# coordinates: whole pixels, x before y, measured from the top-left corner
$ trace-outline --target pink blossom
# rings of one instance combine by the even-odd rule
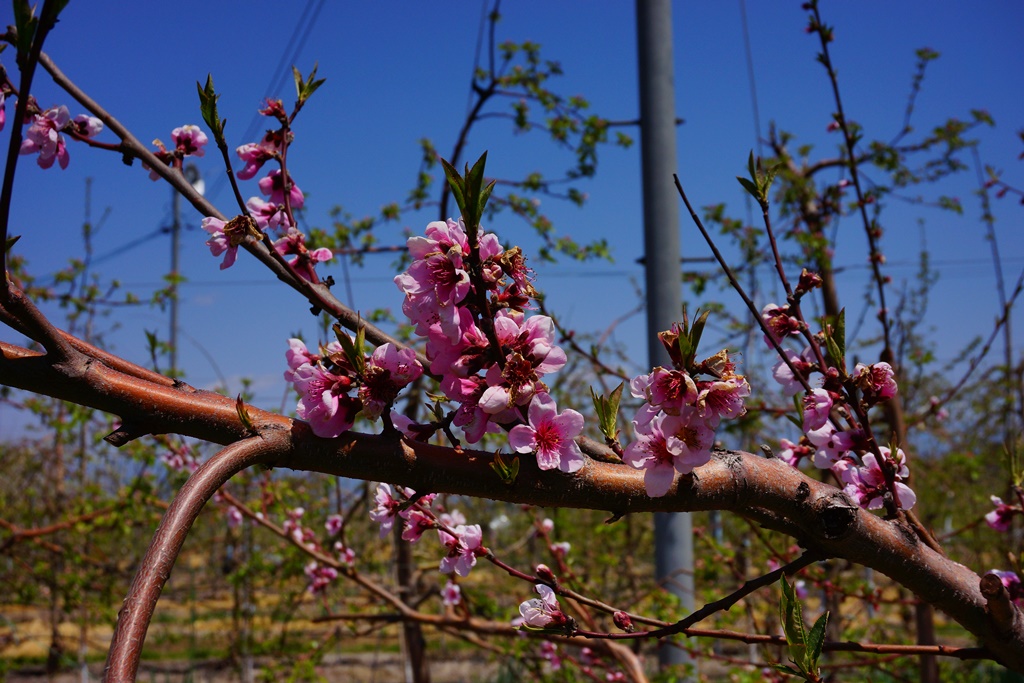
[[[552,320],[546,316],[534,316],[524,321],[522,312],[504,310],[499,312],[494,321],[495,333],[503,351],[508,348],[503,367],[497,364],[489,367],[485,377],[488,387],[478,401],[480,407],[489,414],[498,415],[512,407],[529,404],[535,392],[544,388],[540,380],[546,373],[554,372],[563,367],[566,361],[565,351],[554,344],[555,327]]]
[[[571,549],[571,544],[566,541],[551,543],[550,548],[551,552],[556,556],[563,559],[567,556]]]
[[[442,559],[440,565],[440,572],[446,574],[454,572],[460,576],[465,577],[476,563],[476,550],[481,549],[482,531],[480,525],[460,525],[452,529],[454,535],[443,529],[439,529],[438,533],[442,544],[447,548],[447,553]]]
[[[295,338],[288,339],[289,348],[286,352],[286,361],[289,369],[285,371],[284,376],[285,380],[292,384],[295,381],[294,372],[300,367],[304,365],[311,365],[319,362],[320,356],[310,353],[305,344],[301,339]]]
[[[280,136],[269,130],[259,143],[250,143],[240,146],[236,150],[237,155],[247,164],[235,174],[239,180],[248,180],[254,177],[259,172],[266,161],[270,160],[280,153],[281,149],[279,142]]]
[[[172,140],[178,153],[183,157],[189,156],[202,157],[205,153],[204,147],[208,141],[207,135],[196,125],[189,124],[173,129],[171,134]]]
[[[554,531],[554,521],[549,518],[545,518],[540,524],[541,528],[545,533],[550,534]]]
[[[716,428],[722,418],[734,419],[745,414],[744,399],[750,395],[750,387],[745,378],[739,375],[733,375],[719,380],[708,382],[702,382],[698,384],[699,390],[695,405],[698,414],[712,429]]]
[[[395,410],[391,410],[390,415],[391,420],[396,429],[403,434],[406,438],[416,441],[426,441],[436,432],[439,427],[436,423],[429,423],[423,424],[414,422],[411,418]]]
[[[224,254],[224,258],[220,266],[222,270],[232,266],[237,258],[238,244],[231,244],[232,240],[224,232],[225,222],[213,217],[205,217],[202,222],[202,229],[210,234],[210,238],[206,243],[214,257]]]
[[[862,456],[863,467],[850,466],[842,472],[842,479],[846,484],[844,491],[860,505],[866,509],[877,509],[882,507],[884,494],[889,491],[879,464],[873,453],[867,453]],[[910,475],[902,449],[898,449],[895,458],[892,457],[890,449],[886,447],[879,447],[882,457],[890,461],[895,469],[894,479],[896,491],[893,492],[896,504],[903,509],[911,509],[916,501],[916,494],[902,481]]]
[[[789,314],[789,306],[785,305],[781,307],[771,302],[762,309],[761,316],[771,336],[777,342],[781,342],[785,337],[799,334],[800,330],[799,320]],[[771,346],[767,335],[764,340]]]
[[[541,643],[540,650],[540,657],[548,661],[552,671],[557,671],[561,669],[562,663],[561,657],[558,654],[558,648],[554,643],[545,640]]]
[[[447,377],[442,381],[442,389],[449,398],[461,403],[453,418],[453,424],[462,429],[469,443],[478,443],[485,433],[497,433],[502,430],[492,421],[492,416],[483,410],[479,405],[479,400],[486,389],[486,384],[482,378],[473,376],[463,379]]]
[[[985,519],[987,524],[996,531],[1005,532],[1009,530],[1014,515],[1021,513],[1021,509],[1004,503],[999,497],[993,495],[990,499],[995,509],[985,515]]]
[[[542,629],[558,627],[569,624],[571,620],[562,612],[553,589],[545,584],[537,584],[534,589],[541,597],[524,601],[519,608],[524,628],[531,629]]]
[[[61,105],[47,110],[41,114],[31,117],[30,126],[21,144],[20,154],[38,153],[37,164],[44,169],[50,169],[56,159],[62,169],[67,169],[69,158],[64,138],[60,133],[70,122],[71,118],[67,106]]]
[[[815,451],[815,449],[807,445],[792,442],[784,438],[780,439],[781,450],[778,457],[794,468],[798,467],[802,459],[812,457]]]
[[[384,539],[391,531],[397,514],[401,504],[392,494],[392,490],[390,485],[385,483],[379,483],[376,489],[375,496],[376,505],[369,513],[371,520],[380,524],[380,537]]]
[[[284,182],[280,170],[275,169],[258,182],[259,189],[264,195],[268,196],[270,202],[281,205],[285,205],[284,190]],[[289,195],[290,205],[292,209],[299,209],[303,207],[304,203],[304,195],[297,185],[292,181],[290,184]]]
[[[411,543],[419,541],[423,533],[431,529],[436,528],[437,524],[433,515],[419,508],[413,507],[400,513],[405,522],[402,534],[402,539]]]
[[[340,540],[334,543],[334,550],[338,555],[339,561],[349,566],[353,566],[355,562],[356,556],[355,551],[351,548],[344,545]]]
[[[808,432],[822,428],[829,420],[829,416],[833,403],[831,395],[825,389],[817,388],[804,396],[804,405],[803,428],[805,432]]]
[[[516,425],[509,433],[509,445],[519,453],[536,452],[538,467],[544,471],[557,468],[564,472],[573,473],[582,468],[584,461],[582,453],[574,440],[583,430],[583,416],[570,408],[559,414],[554,400],[549,394],[543,393],[535,395],[528,409],[529,425]]]
[[[82,138],[88,139],[94,137],[100,133],[104,126],[103,122],[98,118],[88,115],[82,114],[74,117],[69,126],[69,131]]]
[[[853,380],[862,390],[867,401],[872,404],[891,398],[896,395],[898,388],[894,376],[894,372],[891,366],[884,361],[870,365],[858,364],[855,369]]]
[[[464,259],[469,251],[469,246],[461,226],[450,220],[446,222],[433,222],[427,225],[425,237],[411,237],[407,242],[410,255],[414,260],[408,269],[394,278],[395,283],[406,296],[402,311],[417,325],[417,333],[426,335],[428,326],[436,322],[440,324],[440,330],[450,342],[457,343],[462,334],[457,306],[468,294],[471,288],[469,275],[464,266]]]
[[[803,390],[803,384],[798,377],[793,374],[793,370],[781,358],[772,368],[773,377],[782,387],[783,395],[792,396]],[[810,352],[809,346],[803,354],[797,354],[787,349],[782,349],[792,365],[805,380],[815,366],[804,357]]]
[[[228,527],[233,529],[238,527],[243,522],[243,516],[240,510],[236,506],[232,505],[227,507],[226,514]]]
[[[669,450],[674,454],[673,465],[680,474],[688,474],[696,467],[706,464],[710,460],[714,439],[714,431],[697,409],[687,407],[677,416],[670,416],[661,423]]]
[[[649,382],[646,393],[649,395],[648,402],[654,406],[669,414],[678,415],[684,405],[692,405],[697,398],[698,393],[696,384],[687,372],[682,370],[668,370],[662,367],[656,367],[649,376]]]
[[[0,131],[2,131],[4,127],[6,119],[5,101],[6,97],[6,93],[0,87]]]
[[[191,448],[185,444],[181,444],[172,450],[165,451],[161,456],[161,458],[168,468],[176,471],[192,473],[199,467],[199,462],[196,458]]]
[[[438,375],[452,375],[456,377],[464,378],[476,373],[483,368],[486,361],[486,355],[491,343],[485,334],[475,323],[471,312],[463,307],[457,307],[459,319],[458,323],[459,339],[453,343],[441,329],[440,321],[430,325],[427,334],[428,339],[426,349],[427,356],[431,359],[431,372]]]
[[[813,460],[815,466],[822,469],[828,469],[834,464],[848,451],[854,446],[856,440],[854,432],[844,431],[838,431],[829,419],[822,427],[806,432],[807,439],[818,449],[815,454]]]
[[[314,269],[316,263],[328,261],[333,258],[333,254],[328,248],[320,248],[310,251],[305,245],[305,236],[293,227],[289,227],[283,236],[273,243],[274,249],[283,256],[296,255],[287,262],[300,276],[309,281],[316,281]]]
[[[273,203],[267,202],[258,197],[253,196],[245,203],[258,226],[262,230],[269,230],[274,229],[287,230],[292,227],[284,206]]]
[[[337,578],[338,572],[333,567],[321,566],[314,560],[305,566],[304,571],[309,580],[308,591],[313,594],[318,594],[323,592],[329,584]]]
[[[329,536],[333,537],[339,534],[343,526],[343,517],[339,514],[329,515],[325,523],[325,527]]]
[[[393,403],[402,389],[422,375],[423,369],[416,358],[415,352],[410,348],[399,349],[390,343],[385,343],[375,349],[367,361],[359,393],[363,406],[363,415],[369,419],[376,420],[385,409]]]
[[[511,349],[508,358],[517,353],[530,361],[531,366],[538,377],[555,372],[562,368],[567,360],[565,352],[554,343],[556,331],[553,320],[549,316],[536,315],[524,320],[521,312],[506,310],[499,312],[494,321],[495,333],[502,346]]]
[[[705,464],[709,460],[714,433],[693,409],[689,408],[680,416],[671,416],[661,412],[643,428],[634,422],[636,429],[636,439],[625,448],[623,461],[635,468],[645,470],[644,481],[647,494],[652,497],[664,496],[672,485],[676,472],[688,475],[695,467]]]
[[[294,371],[294,385],[300,396],[297,406],[297,413],[300,418],[306,420],[316,435],[325,438],[333,438],[350,429],[360,408],[359,400],[346,395],[353,383],[349,377],[336,375],[317,365],[303,365]]]
[[[461,590],[459,586],[449,579],[441,591],[442,603],[446,606],[453,607],[461,602]]]

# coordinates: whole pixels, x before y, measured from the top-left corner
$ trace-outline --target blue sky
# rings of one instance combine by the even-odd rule
[[[288,166],[307,195],[307,224],[326,226],[330,208],[339,204],[358,217],[406,196],[419,165],[418,139],[429,136],[443,153],[450,149],[466,112],[470,74],[483,10],[480,2],[219,2],[133,3],[72,1],[45,48],[63,70],[142,140],[169,139],[172,127],[200,121],[194,83],[213,73],[231,146],[238,145],[264,95],[281,95],[290,106],[294,93],[289,77],[278,92],[268,92],[277,64],[292,57],[304,73],[317,63],[325,83],[299,117]],[[990,111],[998,127],[982,132],[981,158],[1019,180],[1024,174],[1016,131],[1023,127],[1024,4],[935,2],[822,2],[824,20],[837,27],[833,51],[847,114],[865,127],[868,138],[890,139],[900,129],[917,48],[930,47],[943,55],[929,69],[913,123],[922,131],[976,107]],[[70,168],[43,171],[25,156],[16,180],[11,233],[24,235],[17,249],[40,275],[80,255],[86,177],[92,177],[92,220],[110,210],[94,240],[98,271],[144,297],[169,269],[169,238],[159,234],[126,251],[124,247],[170,223],[170,191],[112,155],[72,144]],[[244,256],[232,270],[221,272],[195,229],[184,233],[180,363],[195,386],[211,387],[225,376],[233,394],[241,377],[253,378],[257,405],[272,408],[282,405],[285,339],[298,331],[314,337],[315,323],[304,302]],[[746,214],[736,179],[756,141],[739,1],[674,4],[677,110],[686,123],[679,130],[679,176],[697,205],[725,202],[739,218]],[[616,262],[538,266],[538,284],[564,322],[582,331],[601,330],[637,304],[632,282],[642,283],[639,147],[602,150],[597,178],[584,187],[591,200],[581,209],[547,200],[544,205],[559,230],[582,241],[607,237]],[[987,334],[997,313],[992,264],[980,224],[973,172],[934,191],[961,197],[965,217],[900,203],[886,213],[884,247],[897,291],[911,277],[923,244],[940,273],[929,317],[945,360],[976,335]],[[589,98],[594,111],[613,120],[638,116],[635,22],[633,2],[505,1],[498,39],[538,41],[546,58],[560,60],[565,74],[554,88]],[[815,39],[805,34],[806,16],[797,1],[746,3],[762,132],[772,121],[823,153],[833,152],[840,139],[824,131],[833,109]],[[505,123],[491,122],[473,132],[466,157],[489,150],[489,170],[503,177],[534,170],[555,175],[572,161],[548,142],[513,136]],[[355,309],[401,308],[388,256],[378,256],[351,274]],[[144,329],[167,332],[167,313],[146,308],[114,314],[109,339],[126,358],[146,363]],[[850,267],[839,281],[851,311],[859,310],[866,275],[862,231],[850,220],[839,229],[836,264]],[[995,204],[1004,269],[1011,283],[1024,265],[1024,241],[1020,236],[1022,207],[1009,198]],[[645,354],[643,316],[635,316],[614,331],[641,370]],[[43,107],[66,102],[74,114],[82,112],[41,73],[34,93]],[[424,214],[381,229],[380,243],[399,244],[403,228],[419,230],[433,215]],[[529,251],[537,241],[511,218],[490,228]],[[709,255],[694,227],[681,225],[684,256]],[[305,14],[317,13],[299,50],[289,39]],[[209,187],[221,170],[210,154],[199,162]],[[0,406],[0,434],[16,428],[21,419]],[[212,199],[231,215],[227,190]],[[244,196],[258,194],[253,180],[243,187]],[[200,219],[188,210],[184,220],[194,228]],[[1018,314],[1014,338],[1024,337]],[[14,69],[10,50],[0,60]],[[323,271],[342,280],[336,266]]]

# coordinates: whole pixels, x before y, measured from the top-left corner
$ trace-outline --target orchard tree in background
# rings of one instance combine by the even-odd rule
[[[870,144],[845,112],[828,48],[833,36],[813,1],[804,7],[835,97],[834,132],[841,137],[840,156],[810,164],[788,152],[791,135],[771,132],[772,159],[749,158],[741,185],[763,212],[761,227],[746,226],[712,206],[700,217],[677,179],[680,197],[719,262],[718,282],[733,288],[754,322],[735,333],[760,336],[775,360],[765,377],[744,376],[735,349],[706,343],[712,311],[681,311],[679,323],[659,335],[672,363],[632,378],[547,315],[524,251],[483,227],[505,208],[529,221],[544,241],[542,258],[606,256],[606,245],[561,241],[524,192],[554,192],[540,175],[500,185],[485,170],[486,153],[470,165],[463,158],[468,130],[494,95],[523,91],[507,116],[518,131],[542,129],[577,155],[564,180],[574,183],[595,173],[597,148],[616,124],[587,113],[585,100],[557,96],[545,83],[560,70],[532,44],[493,46],[491,65],[473,76],[477,99],[448,162],[424,141],[424,166],[407,204],[384,207],[382,221],[428,205],[433,171],[443,170],[439,218],[408,239],[395,293],[405,319],[389,333],[339,300],[326,269],[340,252],[355,256],[374,250],[373,222],[350,223],[339,208],[332,231],[300,231],[301,172],[288,164],[294,121],[324,81],[295,71],[296,101],[264,103],[265,135],[230,149],[212,77],[198,86],[202,126],[184,123],[151,150],[62,73],[41,48],[65,2],[46,1],[37,18],[24,2],[14,2],[16,25],[5,37],[18,71],[2,71],[0,121],[11,133],[0,200],[0,321],[27,342],[0,341],[0,382],[57,432],[39,467],[32,446],[5,446],[4,516],[3,549],[22,600],[49,605],[55,645],[61,620],[75,617],[82,647],[126,589],[107,654],[105,681],[134,681],[159,597],[190,534],[221,552],[233,595],[231,652],[245,678],[265,645],[257,635],[256,592],[275,595],[274,617],[283,624],[275,649],[294,679],[313,679],[329,648],[402,622],[404,649],[419,681],[429,679],[425,627],[501,653],[505,675],[647,681],[647,655],[655,646],[681,647],[750,679],[790,676],[816,681],[887,661],[934,680],[938,656],[962,674],[978,659],[1024,674],[1024,618],[1018,531],[1024,508],[1023,471],[1016,457],[1021,428],[1020,363],[1008,342],[1004,364],[971,378],[1008,322],[1023,281],[1001,295],[1002,316],[958,382],[935,380],[921,324],[930,275],[923,269],[919,290],[897,301],[884,271],[882,209],[889,193],[961,171],[971,128],[992,123],[980,110],[912,140],[908,117],[931,53],[922,51],[904,133],[895,142]],[[325,322],[321,340],[282,337],[284,376],[296,392],[295,419],[208,391],[103,350],[96,322],[114,299],[84,260],[65,273],[66,331],[38,307],[54,294],[31,277],[8,225],[20,155],[47,169],[68,167],[74,143],[118,154],[174,188],[201,214],[210,252],[228,269],[240,258],[256,258]],[[732,511],[699,535],[706,557],[696,569],[706,605],[688,616],[648,582],[637,548],[650,543],[637,512]],[[855,219],[866,233],[879,335],[865,344],[853,333],[835,285],[828,228],[840,215]],[[989,502],[970,529],[992,528],[1001,536],[938,534],[932,520],[946,492],[963,493],[957,467],[969,473]],[[211,152],[228,169],[235,205],[225,214],[194,190],[182,173],[184,160]],[[768,270],[785,299],[758,305],[717,242],[735,240],[751,255],[743,268]],[[921,457],[939,441],[983,453],[966,421],[983,424],[1001,415],[1001,448],[967,465],[952,450]],[[30,93],[39,66],[78,104],[42,109]],[[1020,194],[991,170],[978,186],[992,240],[988,195]],[[303,619],[319,631],[313,648],[288,641],[289,624]],[[94,435],[138,464],[127,475]],[[762,645],[757,659],[723,650],[735,642]],[[934,643],[933,606],[944,614],[943,643]],[[720,447],[737,438],[761,447],[758,454]],[[192,526],[210,500],[223,516]],[[284,476],[281,469],[332,475],[335,479]],[[812,599],[822,609],[810,624],[803,614]],[[585,196],[573,185],[564,197],[579,204]],[[955,425],[938,421],[956,405]],[[154,510],[162,519],[149,542]],[[720,628],[699,626],[714,615]]]

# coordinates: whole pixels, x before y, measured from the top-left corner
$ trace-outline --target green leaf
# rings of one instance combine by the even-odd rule
[[[219,113],[217,107],[217,101],[219,97],[215,90],[212,78],[212,74],[208,74],[208,76],[205,87],[200,85],[197,81],[197,88],[199,96],[201,113],[204,121],[211,130],[218,145],[225,144],[223,132],[226,121],[219,118]]]
[[[795,593],[795,589],[784,576],[781,578],[782,596],[780,603],[780,620],[783,627],[791,658],[799,667],[806,661],[807,640],[805,626],[803,620],[801,605]]]
[[[617,417],[621,396],[625,383],[620,383],[607,397],[597,394],[592,387],[590,389],[594,406],[598,417],[599,427],[602,433],[607,439],[613,440],[618,438]]]
[[[830,613],[826,611],[818,618],[807,635],[807,646],[808,668],[813,671],[817,669],[819,660],[825,639],[826,630],[829,614]]]
[[[481,190],[478,202],[477,215],[483,217],[485,206],[495,187],[496,181],[492,181]]]
[[[762,198],[767,199],[770,188],[778,172],[784,168],[784,163],[780,162],[775,164],[767,171],[761,184],[762,192]]]
[[[490,467],[497,473],[502,482],[508,485],[514,484],[519,471],[519,460],[518,456],[514,456],[511,461],[507,461],[501,452],[495,454],[494,460],[490,463]]]
[[[703,331],[710,313],[710,310],[700,313],[699,311],[693,323],[689,333],[690,342],[694,354],[696,354]]]
[[[793,668],[789,666],[781,664],[771,664],[772,668],[783,673],[797,677],[806,678],[804,673]]]
[[[236,399],[236,412],[244,427],[251,433],[255,433],[256,431],[244,401],[243,400],[241,394],[239,394]]]
[[[739,182],[747,192],[760,202],[761,198],[759,188],[751,181],[739,176],[736,177]]]
[[[298,101],[303,104],[327,79],[314,80],[318,69],[318,64],[315,64],[309,76],[304,80],[299,70],[294,66],[292,67]]]
[[[294,83],[295,83],[296,93],[297,99],[301,100],[302,98],[304,81],[301,73],[296,66],[293,65],[292,67]]]
[[[752,149],[748,156],[748,169],[750,178],[753,182],[757,180],[757,173],[755,164],[755,160]]]
[[[619,408],[621,397],[624,387],[624,382],[620,382],[620,384],[609,393],[608,403],[612,413],[617,415]]]
[[[38,18],[34,16],[34,7],[29,4],[28,0],[14,0],[13,7],[15,18],[15,24],[17,32],[17,60],[20,64],[28,56],[38,24]]]
[[[836,345],[843,359],[845,359],[846,347],[846,343],[845,336],[846,332],[845,319],[845,307],[839,311],[836,321],[834,336]]]
[[[687,334],[679,334],[677,341],[677,345],[679,349],[681,362],[684,369],[691,366],[696,355],[696,350]]]
[[[440,161],[445,172],[447,181],[458,206],[463,215],[465,214],[465,208],[466,204],[465,197],[465,182],[456,169],[446,160],[442,158]]]
[[[5,247],[5,253],[9,253],[13,247],[18,241],[22,237],[18,234],[17,236],[9,237],[6,242]]]
[[[334,323],[332,328],[335,333],[344,354],[352,367],[361,375],[365,372],[365,326],[359,325],[354,342],[342,328],[339,323]]]

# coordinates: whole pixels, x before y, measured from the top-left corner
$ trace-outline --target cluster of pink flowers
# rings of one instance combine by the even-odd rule
[[[678,325],[658,335],[673,361],[673,368],[658,367],[648,374],[635,377],[630,383],[631,395],[644,401],[633,422],[635,438],[625,449],[623,460],[635,468],[645,470],[644,481],[647,494],[653,497],[665,496],[672,485],[676,473],[687,474],[710,460],[716,430],[723,418],[734,419],[745,414],[744,400],[750,393],[749,385],[744,377],[735,373],[735,367],[724,351],[694,367],[687,368],[679,350],[678,339],[684,332]],[[710,380],[693,379],[697,372],[708,373]]]
[[[247,200],[245,209],[259,231],[272,233],[274,249],[284,257],[297,275],[311,282],[320,282],[315,270],[316,264],[331,260],[334,256],[331,250],[323,247],[311,249],[306,246],[306,235],[297,229],[292,212],[304,207],[304,194],[291,176],[284,173],[281,167],[270,171],[256,183],[263,197],[253,196]],[[273,160],[281,162],[292,137],[289,126],[290,120],[279,100],[268,100],[265,107],[259,110],[262,115],[278,120],[281,127],[266,132],[259,142],[243,144],[235,152],[246,165],[235,174],[239,180],[249,180],[255,177],[267,162]],[[210,236],[207,244],[215,257],[225,255],[220,269],[230,267],[236,260],[238,247],[250,237],[245,231],[231,231],[231,224],[214,218],[208,218],[203,221],[203,228]]]
[[[195,455],[193,449],[186,444],[182,444],[177,447],[169,450],[161,454],[161,459],[167,467],[175,471],[191,473],[195,471],[199,466],[199,462]]]
[[[803,435],[797,443],[782,439],[780,458],[797,468],[805,458],[821,469],[831,469],[844,486],[845,492],[866,509],[876,509],[882,506],[888,493],[898,508],[909,509],[916,503],[916,494],[904,483],[909,474],[906,456],[902,449],[878,448],[878,455],[870,451],[867,436],[861,427],[840,428],[832,417],[851,414],[843,385],[835,368],[821,368],[813,349],[809,346],[798,353],[784,347],[780,350],[786,356],[774,365],[772,375],[788,397],[803,392]],[[881,362],[869,365],[858,364],[849,378],[860,394],[859,398],[868,409],[895,396],[898,390],[893,369],[888,363]],[[772,338],[779,343],[798,338],[803,330],[802,323],[792,315],[788,306],[767,304],[762,311],[762,319]],[[806,389],[815,373],[821,374],[821,386]],[[891,481],[885,477],[887,468]]]
[[[308,422],[316,436],[333,438],[349,430],[360,412],[368,419],[375,420],[395,401],[401,389],[419,377],[424,372],[411,349],[399,349],[387,342],[359,361],[350,357],[337,342],[328,343],[323,355],[312,354],[300,339],[289,339],[289,349],[286,354],[288,369],[283,376],[292,384],[300,396],[297,406],[297,415]]]
[[[283,531],[297,544],[315,553],[324,553],[325,551],[313,529],[303,525],[301,521],[305,514],[305,508],[297,507],[287,511],[282,527]],[[304,570],[309,582],[307,589],[311,594],[321,594],[338,576],[338,571],[333,567],[321,564],[314,560],[307,564]],[[354,551],[340,540],[336,540],[333,546],[338,562],[352,566],[356,560]],[[329,539],[337,536],[342,530],[342,517],[336,514],[328,516],[325,525]],[[238,510],[232,506],[229,510]]]
[[[583,417],[574,410],[559,411],[541,378],[565,366],[566,354],[555,342],[555,325],[548,316],[524,314],[534,293],[520,249],[503,250],[495,234],[479,231],[475,250],[471,247],[464,223],[450,220],[428,224],[424,236],[411,237],[407,242],[412,264],[394,280],[404,295],[403,310],[415,326],[416,333],[426,338],[426,355],[446,397],[458,405],[452,423],[462,429],[469,443],[478,443],[486,433],[509,429],[510,444],[518,453],[536,452],[539,468],[576,472],[585,462],[574,440],[583,430]],[[406,424],[414,438],[423,438],[424,430]],[[469,274],[474,271],[480,275],[475,281]]]
[[[309,581],[307,589],[311,594],[319,594],[324,592],[327,587],[338,577],[338,571],[332,567],[320,565],[317,561],[312,561],[305,566],[304,571]]]
[[[432,528],[437,530],[439,541],[444,551],[439,567],[440,572],[465,577],[475,565],[478,557],[489,552],[482,545],[482,530],[479,524],[468,525],[463,515],[457,510],[447,512],[431,509],[436,497],[433,493],[418,497],[414,491],[400,487],[393,488],[388,484],[382,483],[377,486],[375,497],[375,506],[370,512],[371,519],[379,524],[381,539],[391,533],[397,520],[403,525],[402,538],[412,543],[418,542],[424,533]]]
[[[78,138],[87,139],[96,136],[103,128],[103,123],[97,118],[82,114],[72,119],[66,106],[60,105],[29,117],[25,124],[29,126],[20,147],[20,154],[38,154],[37,163],[43,169],[50,169],[56,160],[61,169],[66,169],[69,162],[69,156],[62,133],[66,132]],[[0,128],[2,128],[2,115],[0,115]],[[4,102],[0,93],[0,105]]]

